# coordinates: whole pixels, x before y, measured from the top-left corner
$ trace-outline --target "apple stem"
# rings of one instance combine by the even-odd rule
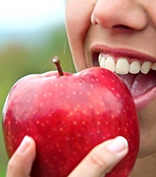
[[[59,58],[56,56],[55,55],[52,59],[52,61],[55,65],[57,69],[60,76],[63,76],[64,75],[60,64]]]

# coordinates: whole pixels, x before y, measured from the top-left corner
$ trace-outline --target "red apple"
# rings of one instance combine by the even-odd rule
[[[128,140],[129,146],[129,150],[128,154],[110,173],[105,176],[110,177],[127,177],[132,169],[134,165],[138,151],[139,143],[139,132],[138,121],[134,103],[130,92],[120,78],[111,72],[102,68],[98,67],[89,68],[75,74],[64,72],[63,73],[57,64],[59,72],[53,71],[42,74],[35,74],[26,76],[18,81],[12,88],[6,100],[3,112],[3,128],[6,147],[9,157],[11,157],[25,135],[28,135],[34,138],[37,148],[37,156],[32,171],[31,177],[66,177],[73,169],[86,155],[94,146],[104,141],[115,137],[119,135],[123,136]]]

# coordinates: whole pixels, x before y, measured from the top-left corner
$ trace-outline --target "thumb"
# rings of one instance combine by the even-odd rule
[[[99,177],[104,176],[110,171],[114,168],[113,167],[118,164],[120,160],[124,158],[128,151],[128,144],[126,139],[120,136],[119,136],[114,139],[106,141],[105,142],[98,145],[94,148],[91,151],[82,161],[71,173],[68,177],[80,177],[78,176],[85,177]]]
[[[29,177],[31,170],[33,162],[35,158],[36,152],[35,143],[33,139],[31,137],[25,136],[20,145],[15,152],[9,161],[7,169],[7,172],[6,177]]]

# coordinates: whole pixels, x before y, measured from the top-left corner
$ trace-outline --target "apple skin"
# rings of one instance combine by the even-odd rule
[[[34,74],[26,76],[16,82],[10,91],[6,100],[3,111],[3,131],[6,148],[9,157],[11,157],[19,145],[25,135],[28,135],[35,139],[37,150],[37,155],[33,167],[31,177],[66,177],[73,169],[86,155],[94,146],[104,141],[115,137],[119,135],[124,137],[128,140],[129,146],[129,151],[127,155],[106,177],[127,177],[133,168],[138,153],[139,143],[139,129],[137,115],[133,99],[128,89],[119,77],[110,71],[99,67],[92,67],[84,70],[78,73],[74,74],[63,72],[63,76],[59,76],[58,71],[53,71],[41,74]]]

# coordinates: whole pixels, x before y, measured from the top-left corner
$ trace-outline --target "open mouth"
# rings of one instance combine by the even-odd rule
[[[99,66],[106,69],[110,70],[115,73],[122,79],[129,89],[134,99],[137,109],[140,109],[150,102],[156,95],[156,63],[154,62],[148,61],[144,61],[137,59],[133,59],[124,57],[114,56],[110,54],[106,54],[101,52],[102,53],[98,53],[94,54],[94,61],[93,59],[94,66]]]

